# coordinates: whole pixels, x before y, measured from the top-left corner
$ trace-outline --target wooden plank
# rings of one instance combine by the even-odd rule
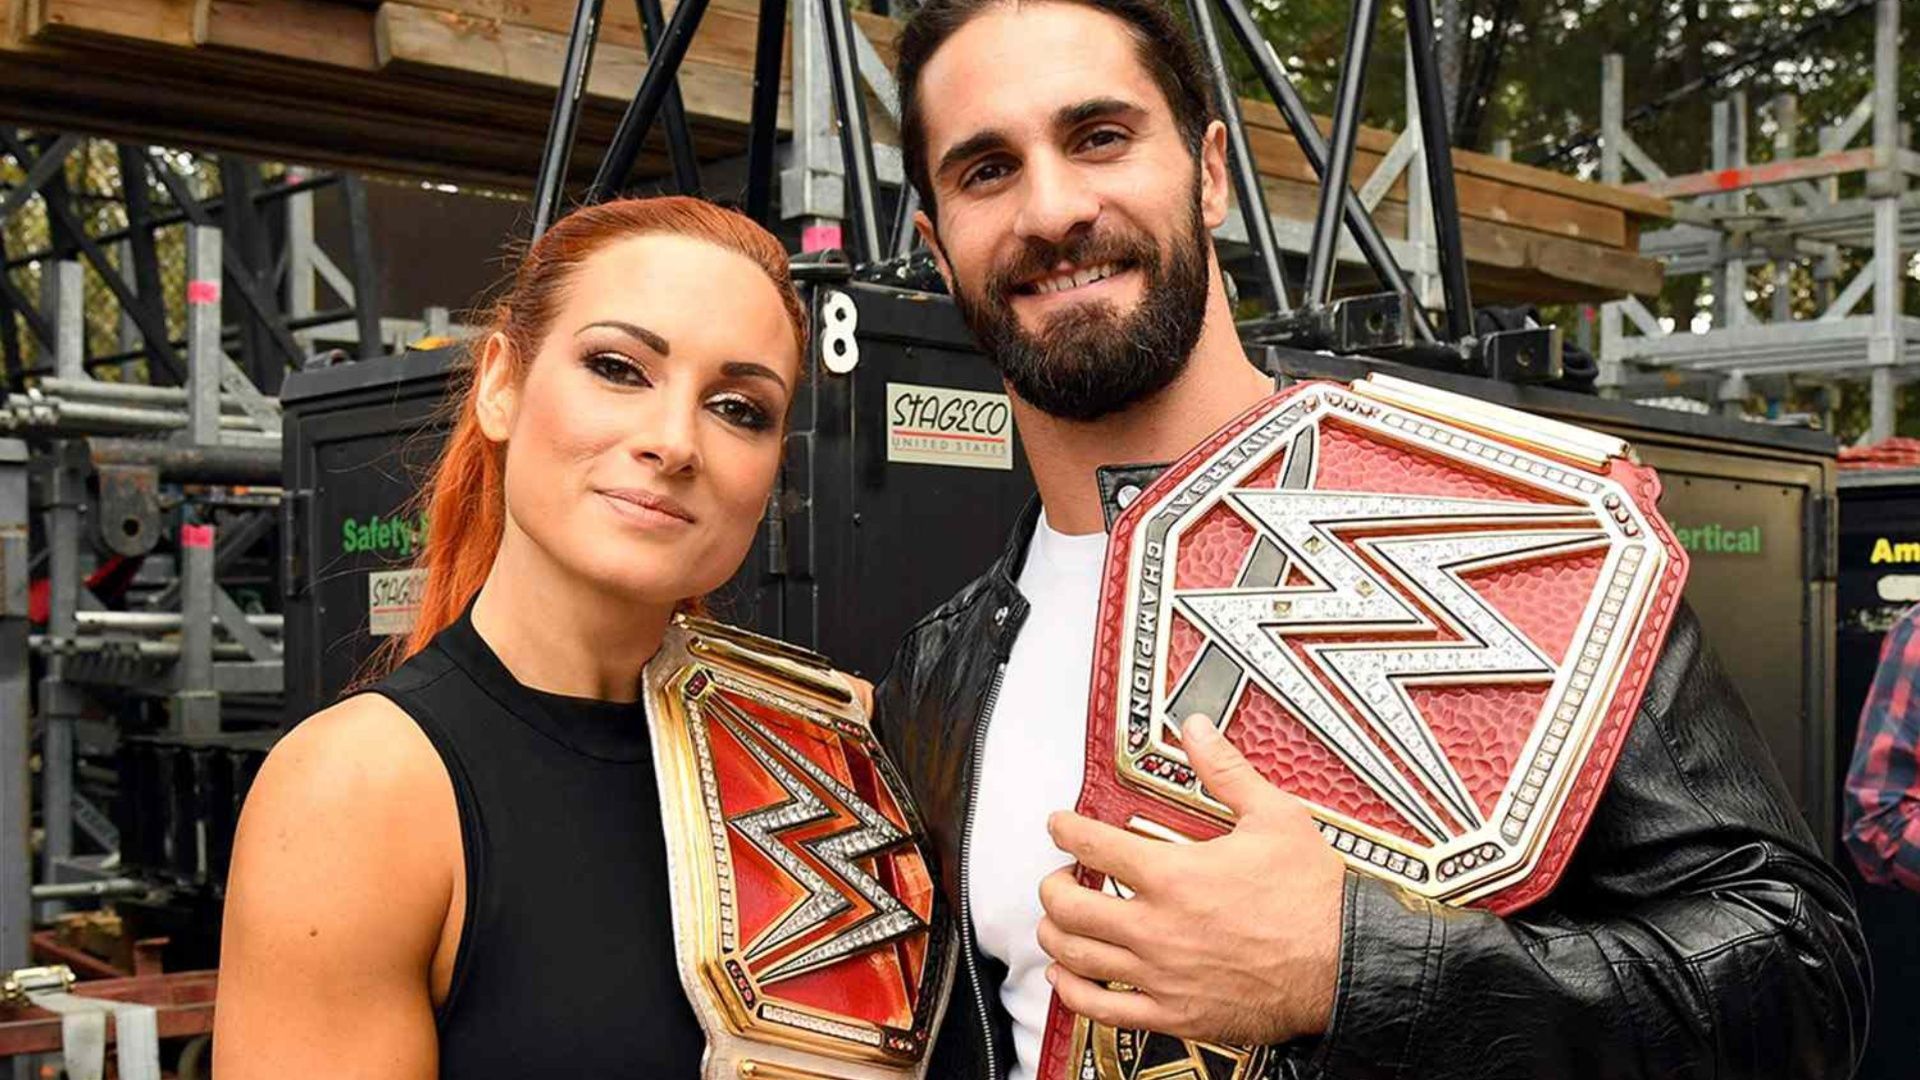
[[[711,0],[692,49],[704,60],[751,72],[759,4],[754,0]],[[570,32],[575,6],[570,0],[418,0],[424,6],[560,34]],[[603,7],[600,41],[642,48],[636,4],[614,0]],[[894,43],[900,24],[884,16],[857,11],[852,16],[890,67],[896,58]],[[669,16],[677,4],[672,0],[662,0],[663,9]]]
[[[1670,201],[1625,187],[1586,181],[1551,170],[1526,165],[1467,150],[1455,150],[1454,157],[1457,171],[1468,173],[1499,183],[1559,194],[1571,198],[1613,207],[1633,218],[1661,221],[1671,220],[1673,213]]]
[[[10,50],[24,48],[29,38],[28,28],[29,16],[28,9],[30,0],[0,0],[0,47]]]
[[[33,36],[84,38],[89,35],[136,39],[146,43],[189,48],[195,44],[193,34],[194,0],[36,0],[28,9],[27,33]]]
[[[426,77],[442,77],[452,74],[482,82],[537,87],[549,94],[557,87],[564,63],[565,39],[560,35],[390,0],[375,15],[376,60],[385,71]],[[744,127],[750,120],[751,82],[739,73],[688,58],[679,72],[679,85],[690,115]],[[612,105],[630,101],[646,68],[646,57],[641,50],[606,44],[597,49],[586,92]],[[789,105],[783,96],[781,124],[789,124]]]
[[[1544,191],[1502,185],[1482,177],[1462,173],[1455,178],[1463,218],[1474,218],[1597,243],[1624,246],[1627,236],[1625,215],[1617,209]],[[1249,142],[1264,177],[1317,186],[1317,177],[1290,132],[1269,127],[1249,125]],[[1386,132],[1376,132],[1379,137],[1362,140],[1380,148],[1356,148],[1353,173],[1356,188],[1365,183],[1393,145]],[[1386,202],[1404,204],[1408,195],[1404,176],[1389,189]]]
[[[561,33],[513,21],[570,18],[571,6],[546,0],[391,0],[379,15],[335,0],[199,0],[193,45],[126,14],[156,8],[156,0],[45,0],[58,10],[93,10],[84,27],[44,24],[38,38],[0,40],[0,98],[19,122],[191,147],[525,190],[536,167],[564,45]],[[1642,217],[1613,191],[1567,178],[1540,180],[1527,168],[1511,186],[1463,165],[1461,201],[1471,207],[1462,227],[1476,293],[1487,299],[1586,300],[1659,288],[1659,264],[1594,240],[1630,243]],[[700,148],[709,155],[739,154],[750,92],[753,0],[716,0],[682,74]],[[645,66],[637,46],[604,45],[583,111],[576,171],[589,172]],[[1318,192],[1303,158],[1268,107],[1267,121],[1251,125],[1273,209],[1284,216],[1310,220]],[[1355,175],[1363,180],[1393,142],[1393,134],[1370,129],[1362,132]],[[1375,217],[1389,236],[1405,235],[1405,204],[1390,197]],[[636,172],[655,177],[666,171],[657,134]],[[0,0],[7,25],[22,25],[28,0]],[[451,10],[491,2],[498,17]],[[882,53],[891,52],[890,34],[881,32]]]
[[[303,59],[308,62],[372,72],[378,69],[371,11],[339,3],[317,3],[310,0],[197,0],[194,22],[195,45]]]
[[[198,0],[196,24],[186,34],[194,43],[366,70],[370,25],[376,65],[424,80],[465,81],[488,79],[549,92],[556,82],[572,7],[563,0],[429,0],[395,5],[368,24],[359,8],[315,0]],[[1606,188],[1476,155],[1456,154],[1462,214],[1583,240],[1625,247],[1634,231]],[[715,75],[715,68],[747,73],[751,68],[757,6],[749,0],[718,0],[704,21],[683,73],[683,93],[693,114],[728,124],[745,123],[745,89]],[[180,33],[154,16],[192,0],[41,0],[52,14],[42,25],[61,33],[98,32],[164,45],[179,43]],[[618,28],[634,19],[631,6],[616,1],[606,17],[610,29],[598,53],[589,93],[602,98],[625,98],[645,67],[636,29],[623,46]],[[1250,136],[1263,172],[1279,178],[1312,182],[1312,174],[1272,106],[1248,101]],[[1395,138],[1388,131],[1362,129],[1354,173],[1364,181]],[[892,23],[867,15],[861,23],[885,57],[892,52]],[[1405,200],[1404,180],[1388,196]],[[1660,203],[1641,197],[1641,210]]]
[[[1633,252],[1475,219],[1462,219],[1462,237],[1477,301],[1526,299],[1542,302],[1611,298],[1630,293],[1646,296],[1657,295],[1663,280],[1662,264]],[[1270,212],[1278,217],[1311,221],[1317,204],[1317,185],[1268,179],[1263,185]],[[1406,236],[1406,204],[1383,204],[1372,216],[1384,234],[1392,238]]]
[[[556,86],[566,43],[561,34],[420,4],[393,0],[382,6],[377,26],[382,67],[426,78],[445,75],[491,79],[546,88]],[[1574,239],[1620,246],[1628,239],[1624,215],[1618,210],[1544,191],[1517,189],[1465,173],[1457,180],[1463,216],[1524,227]],[[682,92],[692,113],[736,124],[747,122],[748,84],[744,78],[717,77],[709,61],[744,72],[750,69],[753,23],[739,12],[716,8],[703,27],[681,75]],[[645,65],[643,52],[604,44],[596,57],[589,93],[622,100],[630,96]],[[1314,177],[1292,136],[1264,126],[1248,133],[1263,174],[1310,182]],[[1355,175],[1368,176],[1391,146],[1392,134],[1372,129],[1363,134]],[[1389,197],[1405,201],[1404,180]],[[458,0],[462,3],[498,3],[506,0]],[[876,124],[877,134],[884,136],[886,125]]]
[[[1581,201],[1600,203],[1636,216],[1665,220],[1672,216],[1669,201],[1625,188],[1583,181],[1568,175],[1457,148],[1453,153],[1456,174],[1477,176],[1511,186],[1531,188]],[[1262,99],[1243,99],[1241,104],[1248,126],[1267,129],[1290,140],[1291,132],[1276,106]],[[1363,126],[1356,143],[1357,157],[1385,154],[1398,134],[1394,132]],[[1317,115],[1313,118],[1324,135],[1331,130],[1331,118]]]

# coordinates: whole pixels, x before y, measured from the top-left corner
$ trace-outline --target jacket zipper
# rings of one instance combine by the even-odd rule
[[[986,1004],[982,982],[976,959],[976,947],[970,911],[971,834],[976,813],[979,771],[984,751],[987,731],[1001,688],[1007,664],[1003,658],[998,664],[977,721],[971,756],[967,805],[960,842],[960,905],[959,918],[966,969],[980,1022],[987,1067],[986,1075],[993,1080],[999,1080],[1001,1074],[997,1067],[990,1017]]]

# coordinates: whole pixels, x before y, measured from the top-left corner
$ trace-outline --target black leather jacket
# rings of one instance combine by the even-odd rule
[[[1607,790],[1554,894],[1508,918],[1432,904],[1355,872],[1347,875],[1337,999],[1327,1035],[1285,1048],[1281,1076],[1365,1080],[1717,1078],[1846,1078],[1863,1048],[1870,978],[1856,914],[1844,881],[1819,856],[1736,692],[1703,640],[1696,617],[1683,608],[1671,631]],[[1030,505],[1000,561],[909,632],[876,695],[877,730],[913,790],[937,850],[941,883],[959,919],[963,963],[935,1050],[934,1078],[1003,1077],[1013,1058],[1010,1021],[998,996],[1005,969],[977,949],[965,901],[969,867],[962,855],[986,721],[1028,606],[1015,585],[1039,513]]]

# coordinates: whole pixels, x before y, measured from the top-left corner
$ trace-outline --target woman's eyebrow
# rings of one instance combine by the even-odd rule
[[[728,361],[721,366],[722,374],[729,377],[762,378],[773,381],[783,389],[786,389],[786,382],[777,372],[766,366],[752,361]]]
[[[634,324],[617,320],[603,320],[587,324],[576,331],[576,336],[589,330],[597,328],[608,328],[620,331],[637,340],[659,355],[665,356],[670,354],[670,346],[667,340],[655,332]]]

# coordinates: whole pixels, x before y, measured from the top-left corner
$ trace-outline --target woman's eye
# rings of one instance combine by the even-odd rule
[[[594,375],[618,385],[629,386],[646,386],[651,385],[644,372],[637,364],[618,354],[610,353],[600,353],[588,357],[584,364]]]
[[[774,426],[772,416],[765,408],[745,397],[725,396],[713,400],[710,408],[724,420],[749,431],[764,431]]]

